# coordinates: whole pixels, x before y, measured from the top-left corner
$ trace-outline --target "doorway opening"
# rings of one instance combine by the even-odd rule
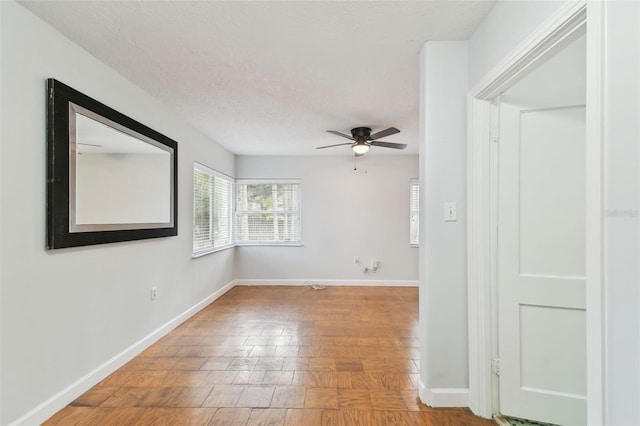
[[[499,412],[504,415],[552,424],[586,424],[586,290],[585,207],[586,178],[585,173],[586,49],[583,25],[573,33],[579,38],[571,42],[521,80],[494,99],[498,136],[495,140],[497,155],[492,160],[497,171],[496,194],[497,234],[495,293],[491,296],[498,313],[492,317],[494,359],[500,366],[497,382]]]

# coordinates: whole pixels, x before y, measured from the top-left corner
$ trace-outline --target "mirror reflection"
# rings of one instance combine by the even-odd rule
[[[70,232],[80,232],[91,230],[126,229],[127,223],[138,228],[143,224],[164,224],[171,222],[171,193],[172,159],[170,150],[165,146],[81,107],[71,104],[75,114],[70,114],[76,132],[70,131]]]

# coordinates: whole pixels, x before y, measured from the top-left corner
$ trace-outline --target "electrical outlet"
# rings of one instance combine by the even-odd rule
[[[155,300],[157,297],[157,286],[156,288],[155,286],[151,288],[150,294],[150,298],[151,300]]]
[[[354,256],[353,259],[353,263],[359,263],[359,258],[358,256]]]

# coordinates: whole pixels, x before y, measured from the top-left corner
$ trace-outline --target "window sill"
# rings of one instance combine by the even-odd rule
[[[229,244],[227,245],[218,247],[214,247],[203,249],[201,249],[197,251],[192,253],[192,258],[197,258],[213,253],[233,248],[237,245],[233,244]]]
[[[305,245],[302,243],[285,243],[267,242],[263,243],[257,242],[252,242],[250,243],[236,243],[214,248],[204,249],[192,253],[192,257],[193,259],[205,256],[210,254],[229,249],[237,247],[251,247],[261,246],[265,247],[269,246],[273,247],[277,246],[288,247],[302,247]]]
[[[240,247],[253,246],[275,246],[296,247],[300,247],[304,246],[304,244],[300,242],[295,243],[281,242],[244,242],[242,243],[236,243],[236,246]]]

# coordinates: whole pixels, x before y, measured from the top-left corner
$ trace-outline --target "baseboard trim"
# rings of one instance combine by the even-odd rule
[[[419,387],[419,396],[422,402],[427,405],[434,408],[457,407],[468,407],[468,399],[469,390],[466,388],[426,388],[424,384],[420,380]]]
[[[493,417],[493,418],[499,426],[511,426],[509,422],[500,414],[495,414]]]
[[[201,301],[169,321],[134,344],[113,357],[86,375],[68,386],[58,393],[34,408],[16,420],[9,425],[26,425],[41,424],[78,397],[139,354],[179,325],[220,297],[235,286],[234,282],[230,282]]]
[[[314,283],[318,283],[330,286],[359,286],[382,287],[418,287],[418,280],[361,280],[307,279],[236,279],[233,284],[240,286],[305,286]]]

